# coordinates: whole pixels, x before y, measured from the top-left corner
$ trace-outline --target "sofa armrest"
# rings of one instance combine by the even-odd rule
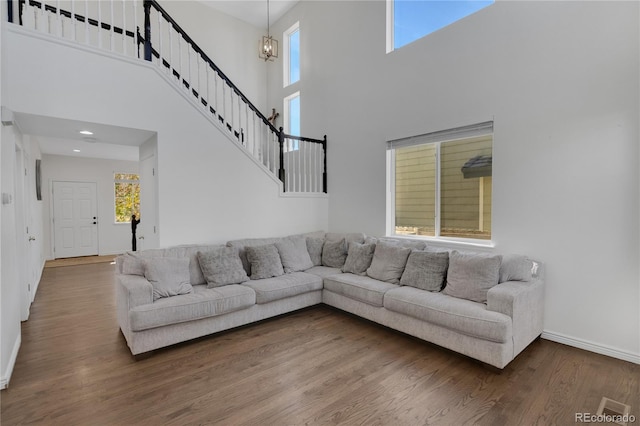
[[[126,302],[127,309],[129,310],[134,307],[146,304],[153,303],[153,288],[150,282],[145,277],[136,275],[118,275],[118,284],[122,291],[121,295],[125,297],[125,300],[117,300],[117,302]]]
[[[505,314],[512,318],[514,357],[543,332],[544,297],[544,282],[541,278],[529,282],[509,281],[499,284],[488,291],[487,300],[487,309]]]

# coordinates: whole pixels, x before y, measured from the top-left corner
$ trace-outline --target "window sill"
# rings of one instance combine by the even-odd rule
[[[495,247],[495,243],[490,240],[482,240],[447,237],[437,237],[419,236],[421,237],[403,235],[393,234],[387,237],[393,238],[424,242],[430,245],[441,247],[454,248],[485,249],[492,249]]]

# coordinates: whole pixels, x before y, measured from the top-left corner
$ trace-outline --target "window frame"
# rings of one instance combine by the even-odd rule
[[[138,184],[138,196],[140,193],[140,173],[126,173],[114,172],[113,185],[113,193],[114,197],[113,202],[114,224],[131,224],[130,216],[128,221],[118,221],[117,212],[117,205],[116,184]],[[138,180],[128,179],[118,179],[117,176],[120,175],[134,175],[138,177]],[[138,211],[140,207],[138,203]]]
[[[443,144],[476,137],[491,136],[492,142],[492,157],[494,143],[493,120],[482,123],[456,128],[413,136],[387,141],[386,168],[386,220],[386,236],[434,241],[482,247],[494,247],[493,225],[490,239],[469,238],[448,236],[441,236],[441,212],[442,196],[441,187],[442,183],[441,168],[441,148]],[[396,234],[396,149],[423,145],[435,145],[436,149],[435,156],[435,189],[434,236]],[[493,223],[493,194],[491,198],[492,221]]]
[[[283,48],[283,87],[287,87],[299,82],[301,80],[300,57],[301,33],[299,20],[283,32]],[[297,32],[298,34],[298,45],[299,49],[298,62],[298,79],[294,81],[291,81],[291,56],[290,52],[291,46],[291,36]]]

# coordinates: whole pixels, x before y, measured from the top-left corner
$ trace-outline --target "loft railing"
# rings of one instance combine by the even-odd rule
[[[326,154],[327,138],[315,139],[285,134],[282,128],[277,129],[250,101],[166,11],[154,0],[40,0],[7,0],[9,22],[15,22],[14,3],[17,1],[19,25],[69,40],[82,43],[129,57],[143,59],[157,65],[173,83],[185,91],[195,107],[203,110],[218,127],[226,131],[254,157],[282,181],[284,192],[327,192]],[[142,22],[144,32],[139,31]]]

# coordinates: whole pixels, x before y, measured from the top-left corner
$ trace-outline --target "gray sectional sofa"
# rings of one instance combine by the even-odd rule
[[[116,306],[119,326],[133,355],[138,354],[322,303],[329,305],[471,357],[498,368],[503,368],[542,332],[544,284],[542,263],[521,256],[434,249],[421,241],[397,238],[372,238],[360,233],[346,234],[316,232],[288,237],[233,240],[224,245],[192,245],[125,253],[117,258]]]

